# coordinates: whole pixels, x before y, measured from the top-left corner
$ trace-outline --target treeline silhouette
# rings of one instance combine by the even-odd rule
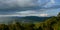
[[[11,24],[5,25],[7,24],[0,24],[0,30],[60,30],[60,13],[56,16],[52,16],[52,18],[50,18],[43,22],[31,23],[24,23],[16,22]]]

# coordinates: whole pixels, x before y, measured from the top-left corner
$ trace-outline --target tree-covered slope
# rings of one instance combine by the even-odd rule
[[[0,24],[0,30],[60,30],[60,13],[56,16],[54,16],[50,18],[45,20],[46,21],[41,22],[29,23],[23,23],[17,22],[6,25],[7,24]]]

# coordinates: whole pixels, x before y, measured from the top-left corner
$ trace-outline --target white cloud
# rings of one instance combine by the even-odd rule
[[[47,16],[48,16],[48,14],[40,14],[40,16],[44,16],[42,17]]]
[[[55,2],[55,0],[51,0],[51,3],[54,4]]]
[[[55,5],[55,0],[49,0],[47,4],[46,3],[45,7],[53,7],[51,6]]]
[[[22,17],[29,16],[34,16],[45,17],[49,15],[45,13],[41,13],[38,11],[32,11],[28,10],[30,11],[22,11],[10,14],[6,15],[8,14],[4,15],[0,15],[0,17],[5,17],[16,16]]]
[[[49,15],[47,14],[13,14],[9,15],[0,15],[0,17],[9,17],[16,16],[20,17],[31,16],[36,16],[43,17],[47,17]]]
[[[21,16],[37,16],[42,17],[40,16],[45,17],[49,15],[46,13],[40,13],[40,11],[34,11],[28,10],[30,11],[27,11],[15,12]]]
[[[32,14],[37,13],[37,11],[29,10],[25,11],[23,11],[17,12],[15,13],[26,14]]]

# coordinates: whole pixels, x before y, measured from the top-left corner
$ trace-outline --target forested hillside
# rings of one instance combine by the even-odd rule
[[[30,23],[25,23],[15,22],[11,24],[5,25],[7,24],[0,24],[0,30],[60,30],[60,13],[56,16],[54,16],[50,18],[43,22]]]

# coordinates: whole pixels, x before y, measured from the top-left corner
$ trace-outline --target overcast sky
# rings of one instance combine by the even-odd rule
[[[59,8],[60,10],[60,0],[0,0],[0,17],[15,16],[44,16],[42,17],[47,16],[55,16],[60,12]]]

